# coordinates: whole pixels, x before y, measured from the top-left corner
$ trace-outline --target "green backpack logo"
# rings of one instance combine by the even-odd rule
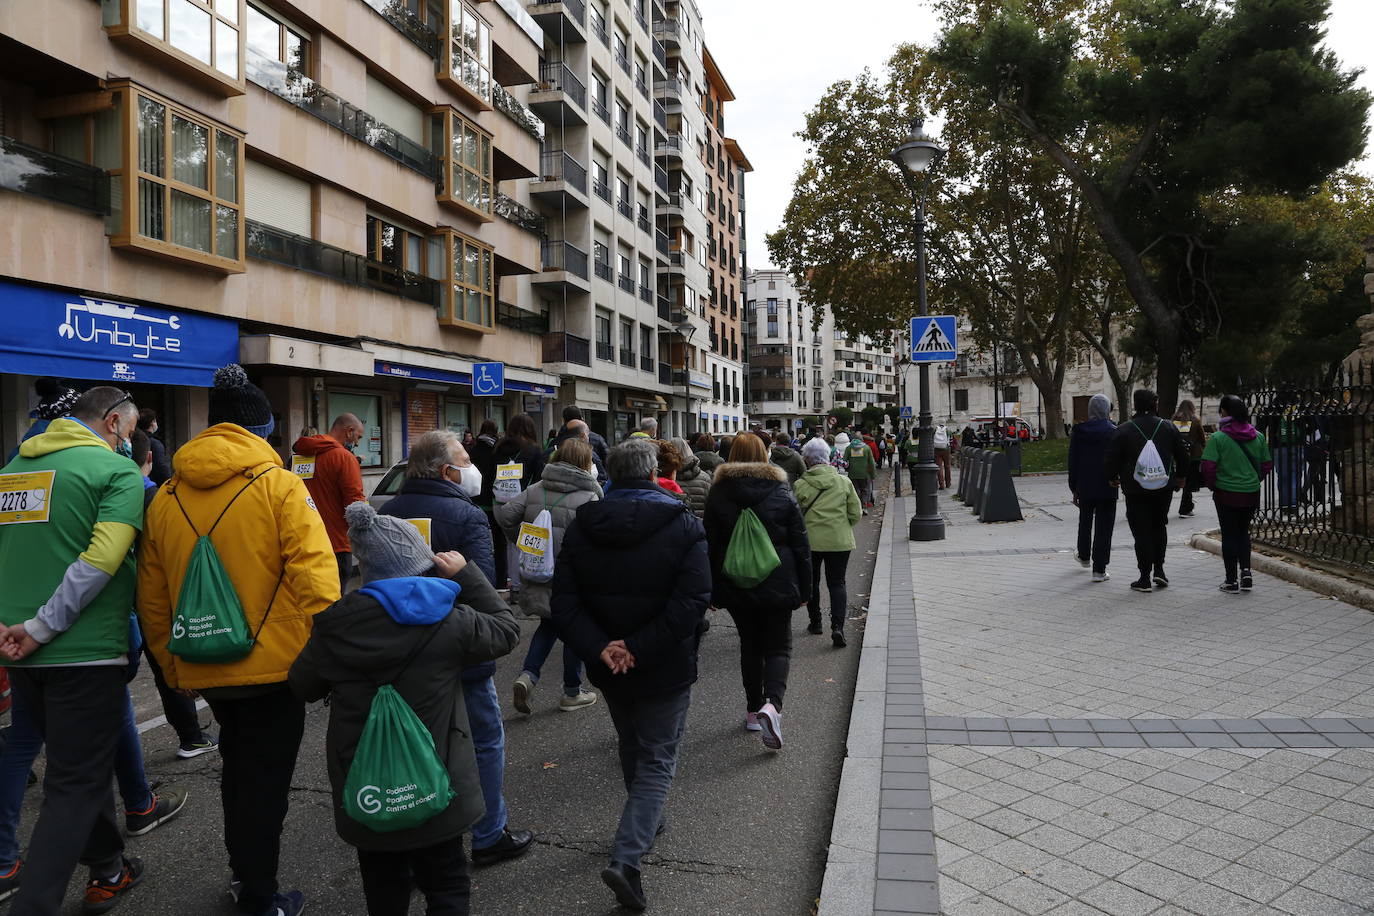
[[[188,562],[176,603],[167,650],[183,661],[199,664],[221,664],[241,660],[250,653],[262,628],[266,623],[284,574],[284,566],[257,633],[250,633],[240,599],[211,539],[213,532],[235,501],[263,475],[258,475],[234,495],[205,534],[200,534],[181,503],[174,487],[171,492],[197,539]]]
[[[733,583],[744,588],[752,588],[763,582],[782,563],[763,524],[752,508],[744,508],[736,523],[727,546],[722,569],[724,575]]]
[[[446,765],[438,754],[432,734],[392,684],[378,686],[345,781],[342,800],[345,813],[355,821],[376,832],[392,832],[417,826],[444,811],[455,797]],[[399,678],[443,625],[441,620],[411,653],[393,682]]]

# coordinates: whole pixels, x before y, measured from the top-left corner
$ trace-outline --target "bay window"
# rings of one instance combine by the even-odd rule
[[[242,27],[245,17],[245,0],[101,0],[103,25],[112,40],[143,49],[150,49],[185,74],[228,95],[244,94],[244,46]]]
[[[483,332],[494,332],[494,306],[496,279],[494,272],[494,249],[451,229],[441,229],[437,236],[442,242],[447,275],[441,278],[445,283],[439,311],[440,325],[462,327]]]
[[[467,96],[480,107],[489,110],[492,106],[492,76],[491,26],[476,12],[474,4],[463,0],[449,0],[449,20],[445,28],[439,30],[440,48],[437,78]]]
[[[452,108],[446,107],[431,112],[430,135],[431,149],[441,163],[439,180],[436,184],[436,195],[441,202],[455,205],[484,222],[491,220],[494,206],[492,163],[492,136]]]

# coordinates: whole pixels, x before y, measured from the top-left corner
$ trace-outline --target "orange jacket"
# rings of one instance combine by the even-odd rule
[[[359,462],[349,450],[327,434],[299,438],[293,445],[293,454],[314,459],[313,476],[305,479],[305,484],[324,522],[334,553],[351,551],[343,510],[349,505],[365,499]]]
[[[300,478],[282,469],[280,459],[266,441],[231,423],[209,427],[177,451],[173,459],[174,475],[155,495],[146,513],[138,563],[137,605],[144,636],[171,686],[187,689],[279,683],[286,681],[289,669],[309,637],[312,617],[341,597],[337,565],[322,523]],[[248,656],[227,664],[197,664],[183,661],[167,651],[176,601],[198,533],[207,534],[224,508],[251,480],[251,486],[231,506],[212,534],[212,542],[239,597],[249,630],[259,638]]]

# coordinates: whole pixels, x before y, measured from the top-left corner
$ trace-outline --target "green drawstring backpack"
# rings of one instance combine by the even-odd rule
[[[725,554],[722,569],[724,575],[734,584],[744,588],[752,588],[763,582],[782,563],[763,524],[752,508],[743,508],[733,530]]]

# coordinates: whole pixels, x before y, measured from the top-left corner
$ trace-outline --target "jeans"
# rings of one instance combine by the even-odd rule
[[[358,849],[357,854],[368,916],[408,916],[413,882],[426,898],[426,916],[465,916],[469,913],[470,883],[467,860],[464,854],[462,836],[419,849],[383,852]]]
[[[843,630],[847,609],[846,572],[850,551],[821,552],[813,551],[811,555],[812,567],[812,585],[811,596],[807,605],[810,622],[814,627],[821,624],[820,591],[821,576],[824,571],[829,593],[831,630]]]
[[[1222,552],[1226,582],[1233,583],[1238,582],[1238,569],[1249,571],[1251,562],[1251,543],[1249,527],[1256,510],[1254,507],[1240,507],[1228,506],[1216,503],[1221,532]]]
[[[278,889],[277,878],[283,825],[288,810],[290,786],[304,729],[305,707],[283,682],[250,696],[230,699],[214,696],[215,690],[207,691],[206,698],[220,726],[221,796],[224,818],[224,837],[232,874],[243,883],[237,907],[245,913],[263,913]]]
[[[341,588],[341,594],[346,594],[348,582],[351,577],[352,571],[352,557],[351,552],[346,551],[335,553],[340,580]]]
[[[200,743],[206,740],[200,725],[198,712],[194,700],[179,693],[167,684],[160,666],[145,641],[142,651],[152,672],[166,718],[177,734],[179,741],[182,745],[191,745]]]
[[[547,660],[555,643],[559,640],[558,632],[551,619],[543,619],[532,636],[522,667],[523,672],[529,675],[533,683],[538,683],[542,667]],[[565,696],[577,697],[581,690],[582,661],[565,642],[563,648],[563,683]]]
[[[679,691],[642,697],[606,693],[607,706],[618,737],[618,749],[627,796],[613,844],[611,860],[638,869],[642,858],[652,846],[663,816],[663,808],[676,771],[678,754],[690,703],[690,687]]]
[[[462,682],[463,693],[471,730],[480,782],[486,810],[482,817],[471,827],[473,850],[482,849],[493,845],[501,839],[507,822],[507,811],[503,793],[503,784],[505,760],[503,719],[493,677],[487,677],[480,680]]]
[[[35,733],[47,741],[47,761],[41,807],[30,842],[23,881],[9,913],[24,916],[57,914],[78,861],[100,877],[108,877],[120,871],[124,844],[115,815],[111,776],[128,697],[123,666],[10,668],[16,704],[26,708]]]
[[[1126,495],[1126,517],[1134,539],[1137,564],[1143,578],[1148,577],[1152,570],[1162,571],[1167,543],[1167,522],[1172,499],[1172,490],[1167,486],[1159,490]]]
[[[1104,573],[1109,562],[1113,531],[1117,508],[1117,499],[1099,499],[1080,498],[1079,503],[1079,514],[1077,548],[1077,557],[1091,560],[1093,573]]]
[[[865,508],[873,504],[873,492],[871,479],[851,479],[851,483],[855,490],[861,504]]]
[[[791,635],[791,611],[765,610],[733,607],[728,609],[739,633],[741,653],[741,676],[746,695],[747,711],[756,712],[769,700],[781,711],[790,665]]]

